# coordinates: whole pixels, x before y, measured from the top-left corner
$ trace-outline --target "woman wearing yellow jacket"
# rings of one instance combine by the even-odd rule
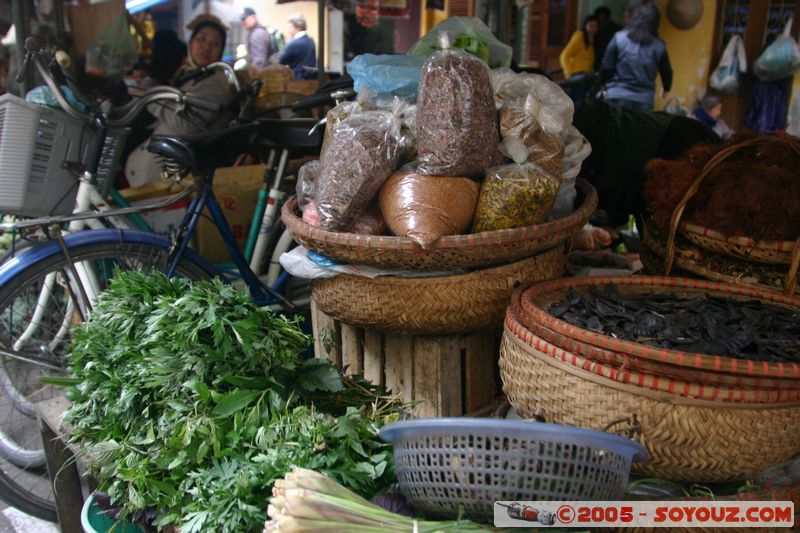
[[[565,78],[580,72],[589,72],[593,70],[595,58],[594,43],[594,38],[600,28],[597,20],[594,16],[590,16],[585,19],[582,30],[575,32],[566,46],[559,56],[560,62]]]

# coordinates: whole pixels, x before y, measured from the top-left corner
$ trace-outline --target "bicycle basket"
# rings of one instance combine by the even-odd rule
[[[99,133],[92,129],[84,122],[68,115],[64,111],[36,105],[10,94],[0,95],[0,212],[30,216],[70,213],[73,209],[78,183],[73,171],[65,168],[65,163],[76,163],[82,166],[90,159],[90,148]],[[97,178],[98,189],[103,196],[107,193],[119,164],[119,155],[129,130],[109,130],[101,155]]]

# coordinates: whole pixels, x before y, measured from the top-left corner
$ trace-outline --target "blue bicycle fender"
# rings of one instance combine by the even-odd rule
[[[127,229],[110,228],[108,229],[80,231],[64,237],[65,245],[69,248],[93,244],[125,242],[139,244],[147,244],[168,250],[173,243],[168,239],[152,233]],[[25,250],[17,256],[9,259],[0,267],[0,288],[7,283],[30,265],[54,255],[61,255],[62,251],[59,242],[55,240],[50,240]],[[216,276],[219,271],[208,261],[191,249],[187,249],[184,255],[186,259],[195,263],[212,276]]]

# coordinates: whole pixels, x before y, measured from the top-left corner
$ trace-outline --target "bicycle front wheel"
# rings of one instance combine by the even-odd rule
[[[72,330],[82,322],[86,311],[80,301],[80,294],[104,289],[117,271],[165,269],[169,242],[130,242],[118,238],[113,242],[100,242],[68,247],[72,263],[61,253],[35,258],[0,285],[0,349],[3,355],[0,365],[0,467],[5,475],[0,475],[0,498],[32,515],[49,520],[56,520],[52,486],[46,472],[41,440],[36,417],[36,404],[63,395],[63,389],[40,381],[42,375],[64,375],[64,358],[71,339]],[[183,259],[178,267],[177,274],[191,279],[207,279],[212,276],[205,268],[189,259]],[[92,279],[91,291],[84,287],[86,276]],[[23,264],[26,260],[26,253],[17,258]]]

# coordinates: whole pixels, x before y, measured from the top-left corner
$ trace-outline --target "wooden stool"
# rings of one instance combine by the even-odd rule
[[[414,411],[417,417],[441,417],[460,416],[474,412],[493,403],[497,394],[497,365],[501,332],[499,328],[468,334],[441,336],[417,336],[401,335],[353,326],[339,321],[320,311],[312,300],[311,308],[315,358],[328,358],[339,368],[345,368],[348,374],[361,374],[372,383],[383,386],[405,401],[424,400]]]

